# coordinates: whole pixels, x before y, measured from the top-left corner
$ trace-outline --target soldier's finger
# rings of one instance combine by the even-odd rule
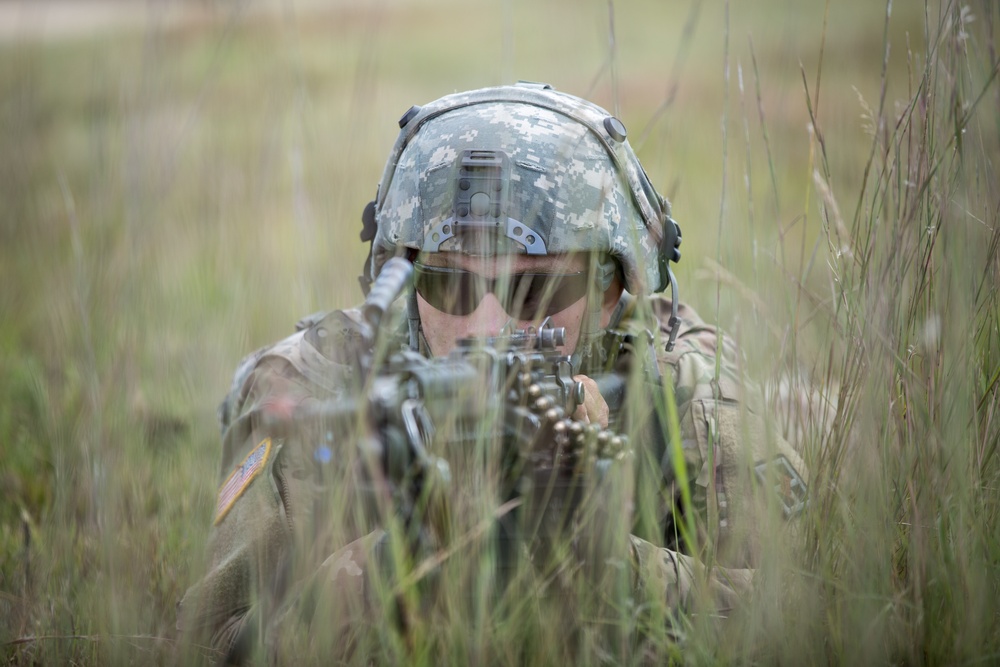
[[[609,409],[607,404],[600,392],[596,382],[590,377],[583,375],[576,375],[573,379],[583,384],[585,391],[585,397],[581,407],[585,409],[587,417],[586,423],[594,423],[599,424],[602,428],[606,428],[609,422]]]

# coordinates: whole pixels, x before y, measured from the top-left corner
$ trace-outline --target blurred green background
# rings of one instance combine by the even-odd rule
[[[950,13],[968,27],[978,53],[991,50],[998,31],[994,4],[984,1],[968,11],[909,1],[895,2],[887,25],[885,3],[858,0],[827,3],[778,0],[751,2],[542,0],[494,2],[436,0],[56,2],[2,0],[0,9],[0,532],[0,641],[37,636],[102,635],[102,641],[59,639],[4,644],[13,661],[48,655],[100,662],[117,651],[156,658],[174,635],[173,605],[199,573],[218,477],[216,409],[240,357],[290,332],[300,315],[359,302],[357,278],[366,251],[358,240],[361,210],[373,196],[402,112],[450,92],[526,79],[589,98],[619,115],[652,180],[671,200],[684,233],[681,292],[708,320],[718,320],[743,342],[758,380],[770,382],[829,353],[829,325],[797,286],[830,300],[833,288],[814,169],[822,173],[849,224],[858,203],[883,84],[889,122],[915,92],[927,54],[925,37]],[[999,155],[996,126],[973,138],[989,162]],[[810,98],[828,163],[823,167],[806,99]],[[995,85],[983,103],[998,110]]]

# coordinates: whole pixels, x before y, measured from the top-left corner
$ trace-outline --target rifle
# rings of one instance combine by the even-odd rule
[[[371,504],[379,506],[379,515],[394,511],[400,517],[414,549],[427,541],[429,529],[436,543],[447,543],[451,536],[448,492],[453,478],[450,464],[439,452],[467,450],[486,439],[500,461],[501,481],[499,502],[523,501],[524,511],[509,513],[498,522],[501,557],[509,566],[525,539],[547,544],[570,525],[586,486],[602,479],[613,462],[629,456],[628,438],[614,431],[578,421],[571,416],[585,398],[583,384],[573,379],[572,359],[558,350],[565,340],[565,330],[544,321],[537,327],[517,331],[508,326],[494,337],[461,340],[447,358],[428,358],[400,345],[381,324],[410,279],[413,265],[398,257],[386,263],[361,308],[364,323],[360,332],[363,342],[354,375],[364,381],[349,397],[323,402],[294,416],[285,427],[312,428],[342,442],[354,440],[369,463],[366,468],[371,488],[390,489],[391,509],[373,490]],[[624,390],[624,378],[610,374],[596,378],[613,414],[617,414]]]

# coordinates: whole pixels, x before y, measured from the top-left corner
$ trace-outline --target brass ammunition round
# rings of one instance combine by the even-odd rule
[[[535,409],[539,412],[544,412],[548,410],[552,407],[552,401],[549,397],[543,396],[536,400],[534,405]]]

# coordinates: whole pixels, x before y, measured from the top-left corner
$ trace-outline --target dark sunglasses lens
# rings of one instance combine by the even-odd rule
[[[478,276],[464,271],[433,267],[417,266],[415,285],[417,292],[435,309],[451,315],[466,316],[475,310],[482,298],[482,290]]]
[[[586,294],[588,282],[585,272],[574,274],[522,274],[515,277],[510,304],[506,304],[508,314],[517,319],[524,320],[532,320],[560,312],[579,300]]]
[[[474,312],[488,290],[496,294],[507,313],[514,319],[529,321],[560,312],[586,295],[588,281],[586,273],[562,274],[515,274],[509,281],[488,279],[471,272],[455,269],[423,266],[418,264],[416,268],[416,291],[435,309],[451,315],[464,316]]]

